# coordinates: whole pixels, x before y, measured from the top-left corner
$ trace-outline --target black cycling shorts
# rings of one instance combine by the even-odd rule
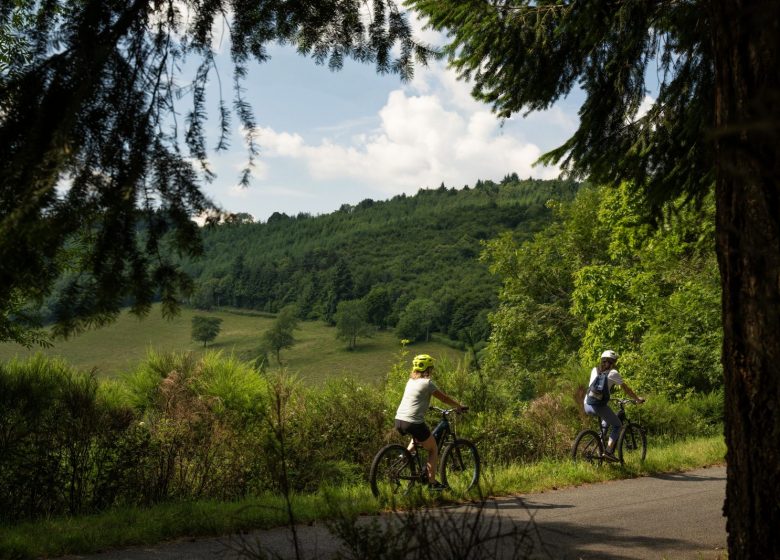
[[[419,442],[424,442],[431,436],[431,432],[426,423],[411,423],[406,421],[395,419],[395,427],[401,435],[409,435]]]

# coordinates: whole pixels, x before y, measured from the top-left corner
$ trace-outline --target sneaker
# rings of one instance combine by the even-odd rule
[[[429,484],[429,490],[434,491],[441,491],[447,489],[447,486],[443,484],[440,482],[437,482]]]

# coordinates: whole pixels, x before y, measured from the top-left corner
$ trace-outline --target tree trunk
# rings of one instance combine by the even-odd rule
[[[775,558],[780,548],[780,374],[780,166],[780,114],[780,68],[778,61],[780,26],[780,12],[775,1],[712,0],[712,33],[716,78],[715,134],[717,170],[717,249],[723,289],[723,362],[725,378],[725,435],[727,446],[727,486],[724,513],[727,517],[729,560]]]

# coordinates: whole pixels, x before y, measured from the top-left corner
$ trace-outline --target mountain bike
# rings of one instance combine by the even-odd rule
[[[572,460],[577,461],[585,461],[600,465],[605,461],[617,462],[621,464],[630,463],[640,463],[645,460],[647,448],[646,431],[641,425],[632,421],[626,416],[625,405],[629,403],[638,404],[633,399],[618,399],[614,401],[620,405],[617,415],[623,424],[616,444],[614,456],[607,455],[605,451],[608,443],[610,428],[606,421],[601,420],[599,433],[591,429],[585,429],[577,434],[572,447]]]
[[[441,415],[441,419],[432,432],[436,442],[440,458],[439,470],[441,483],[454,493],[461,494],[469,491],[478,484],[480,472],[480,458],[475,445],[466,439],[458,438],[455,430],[454,409],[430,408]],[[432,478],[428,476],[426,461],[423,460],[422,446],[415,442],[413,453],[401,444],[390,444],[382,448],[373,459],[370,470],[369,480],[372,492],[377,498],[386,500],[408,494],[416,484],[427,485]]]

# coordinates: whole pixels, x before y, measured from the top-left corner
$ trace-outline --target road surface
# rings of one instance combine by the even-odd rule
[[[722,509],[725,493],[726,467],[711,467],[680,473],[658,475],[490,500],[481,511],[471,507],[440,508],[431,516],[415,521],[415,527],[433,527],[434,536],[424,535],[419,542],[424,546],[436,547],[436,535],[446,534],[450,541],[462,539],[456,547],[462,558],[484,558],[494,560],[523,557],[565,559],[699,559],[704,560],[725,559],[726,533]],[[184,540],[153,546],[112,551],[86,556],[67,556],[68,560],[82,559],[97,560],[201,560],[251,558],[237,549],[257,550],[259,546],[282,558],[296,558],[289,530],[281,528],[218,539]],[[331,558],[339,551],[347,558],[389,557],[392,551],[386,547],[374,552],[350,550],[322,524],[298,527],[299,558]],[[483,534],[512,534],[467,550],[469,527],[475,517],[481,517]],[[360,526],[366,527],[380,520],[383,528],[389,523],[403,524],[399,517],[389,516],[360,518]],[[406,542],[405,538],[397,538],[395,544]],[[441,553],[440,558],[457,557]]]

